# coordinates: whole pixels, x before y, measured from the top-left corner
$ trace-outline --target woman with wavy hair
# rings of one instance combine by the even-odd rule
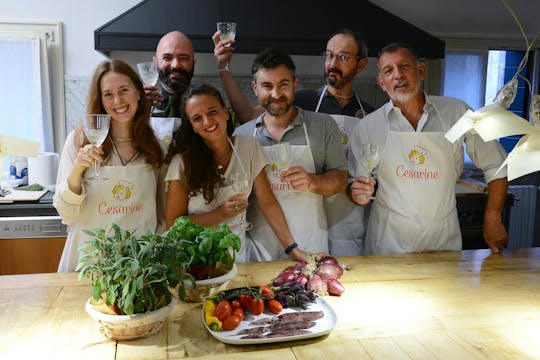
[[[290,232],[282,210],[271,190],[264,168],[267,162],[258,142],[253,136],[229,136],[230,114],[224,103],[219,91],[211,86],[203,84],[190,90],[184,98],[182,112],[182,124],[174,136],[167,157],[170,162],[166,178],[168,185],[165,218],[169,228],[178,216],[188,216],[199,225],[210,226],[226,223],[239,235],[242,241],[242,247],[236,258],[239,262],[263,260],[270,257],[258,242],[246,235],[246,230],[239,225],[245,214],[248,196],[253,190],[257,203],[287,254],[294,259],[305,259],[307,254],[298,248]],[[233,186],[235,176],[245,178],[248,186],[244,193],[237,192]]]
[[[62,152],[58,171],[56,191],[53,203],[63,220],[68,226],[68,236],[60,262],[59,271],[74,271],[79,261],[79,246],[89,238],[82,229],[94,230],[99,227],[109,229],[113,222],[122,228],[139,234],[158,231],[163,227],[164,197],[164,190],[163,178],[165,173],[164,156],[166,146],[158,140],[149,124],[151,105],[144,92],[143,84],[134,70],[122,60],[106,60],[99,64],[94,73],[90,85],[87,107],[87,114],[109,114],[111,119],[108,135],[100,147],[89,142],[80,123],[68,136]],[[93,167],[95,160],[103,165],[101,170],[104,180],[90,180],[94,174]]]

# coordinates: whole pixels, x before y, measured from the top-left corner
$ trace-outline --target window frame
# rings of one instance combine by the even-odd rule
[[[0,21],[0,37],[28,38],[31,37],[40,39],[40,56],[42,67],[41,75],[43,107],[49,113],[52,120],[53,149],[44,149],[48,151],[61,152],[66,136],[65,105],[64,80],[63,45],[62,26],[62,22],[6,21]]]

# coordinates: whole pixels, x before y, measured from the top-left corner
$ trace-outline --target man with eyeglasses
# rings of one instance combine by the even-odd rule
[[[354,91],[354,77],[367,66],[367,47],[364,41],[354,31],[347,29],[342,29],[331,35],[323,54],[327,84],[318,90],[302,89],[295,92],[294,105],[306,110],[330,114],[334,118],[342,134],[342,142],[346,157],[349,151],[348,139],[358,121],[374,109],[368,104],[361,101]],[[362,255],[366,220],[364,215],[369,209],[358,206],[350,201],[344,191],[324,198],[329,234],[329,249],[331,254],[336,256],[357,255]],[[235,41],[231,39],[220,41],[218,31],[212,36],[215,46],[214,53],[224,87],[232,107],[239,121],[243,123],[260,115],[265,110],[260,106],[253,107],[244,96],[234,79],[230,70],[224,65],[230,62],[233,51],[231,44]]]

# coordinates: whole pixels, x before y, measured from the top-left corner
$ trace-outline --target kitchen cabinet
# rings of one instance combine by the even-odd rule
[[[48,237],[46,238],[24,238],[0,239],[0,275],[15,274],[48,273],[56,272],[66,239],[66,237]]]

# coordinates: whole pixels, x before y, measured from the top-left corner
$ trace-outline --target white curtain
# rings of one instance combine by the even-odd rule
[[[47,64],[42,64],[40,53],[40,37],[28,38],[0,38],[0,57],[3,63],[0,67],[0,78],[2,82],[0,89],[0,133],[40,142],[40,151],[51,151],[53,147],[52,120],[50,114],[50,104],[43,103],[49,99],[42,91],[47,92],[49,84],[42,83],[42,72],[47,72]]]

